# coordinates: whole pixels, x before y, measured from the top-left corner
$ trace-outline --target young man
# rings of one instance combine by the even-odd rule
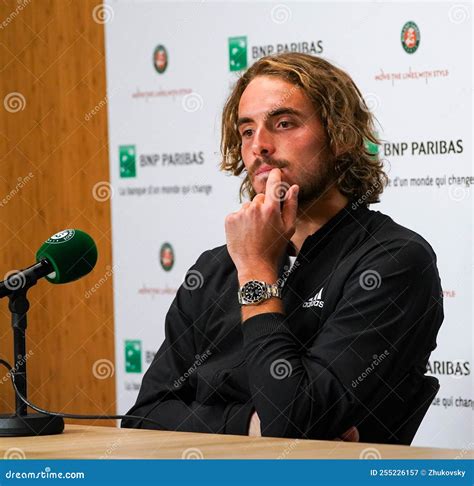
[[[366,150],[366,142],[378,143],[373,134],[373,118],[350,76],[321,58],[293,53],[260,59],[238,81],[224,108],[222,128],[223,169],[238,175],[246,173],[240,192],[249,196],[249,201],[225,219],[227,245],[204,252],[187,275],[199,273],[203,285],[197,289],[183,283],[166,317],[166,338],[145,376],[136,404],[128,413],[154,420],[171,430],[324,439],[338,438],[378,442],[404,442],[398,432],[416,411],[413,404],[425,383],[425,368],[443,318],[441,291],[435,255],[426,240],[380,213],[369,210],[367,205],[377,202],[386,181],[379,158]],[[130,418],[123,421],[123,427],[158,428],[149,422]]]

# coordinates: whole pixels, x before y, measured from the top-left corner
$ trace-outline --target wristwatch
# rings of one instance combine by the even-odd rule
[[[273,297],[281,298],[281,287],[277,284],[269,284],[265,282],[256,280],[251,280],[239,288],[238,295],[238,300],[240,305],[257,305]]]

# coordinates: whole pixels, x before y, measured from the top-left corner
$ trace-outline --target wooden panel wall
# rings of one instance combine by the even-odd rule
[[[115,390],[114,361],[110,202],[107,198],[107,185],[109,180],[104,41],[104,25],[100,23],[100,12],[93,13],[99,0],[0,0],[0,280],[10,270],[33,264],[36,250],[50,235],[64,228],[79,228],[89,233],[98,244],[99,258],[95,271],[79,281],[64,285],[53,285],[44,280],[29,291],[31,306],[29,314],[28,344],[29,398],[37,404],[51,410],[84,413],[115,413]],[[6,298],[0,301],[0,357],[12,360],[12,335]],[[9,413],[13,408],[13,395],[10,383],[3,379],[5,371],[0,369],[0,413]],[[90,423],[114,425],[111,421],[67,421],[71,423]],[[89,298],[87,291],[95,286],[96,290]]]

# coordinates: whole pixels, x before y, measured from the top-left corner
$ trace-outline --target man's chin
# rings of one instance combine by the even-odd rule
[[[252,183],[252,186],[255,193],[256,194],[265,194],[266,186],[266,178],[265,181],[255,181],[255,179]]]
[[[310,191],[300,191],[298,197],[298,206],[305,209],[310,209],[314,205],[318,203],[331,197],[331,186],[327,186],[319,188],[314,188]]]

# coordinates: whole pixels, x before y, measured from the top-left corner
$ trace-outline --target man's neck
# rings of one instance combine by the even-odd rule
[[[328,192],[322,197],[298,208],[296,226],[296,230],[291,241],[296,250],[296,254],[298,254],[306,238],[316,232],[334,216],[348,204],[348,198],[334,188]]]

